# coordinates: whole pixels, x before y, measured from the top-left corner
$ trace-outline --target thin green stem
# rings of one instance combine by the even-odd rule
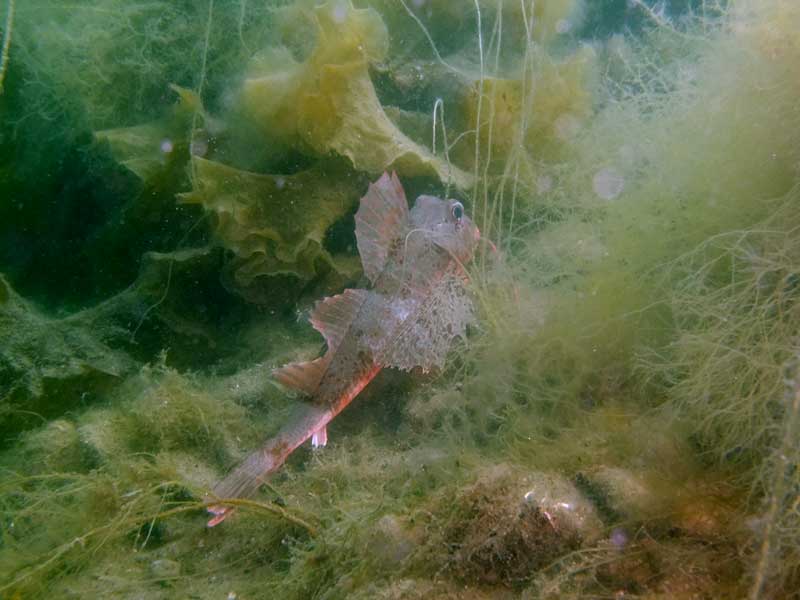
[[[63,544],[54,550],[50,557],[18,575],[8,583],[0,586],[0,592],[10,589],[46,569],[60,558],[77,546],[85,547],[89,540],[105,533],[106,537],[101,540],[100,547],[108,540],[115,527],[123,523],[131,527],[160,519],[164,519],[181,513],[203,509],[219,504],[223,504],[236,507],[250,508],[268,512],[306,530],[309,535],[313,536],[317,534],[316,528],[305,520],[292,514],[279,506],[245,499],[233,498],[226,498],[205,502],[193,502],[158,512],[154,515],[145,515],[137,517],[130,517],[127,513],[122,520],[116,520],[91,530]]]
[[[15,6],[15,0],[8,0],[8,4],[7,9],[2,48],[0,52],[0,96],[3,92],[3,84],[9,61],[9,52],[12,35],[13,25],[13,21]]]

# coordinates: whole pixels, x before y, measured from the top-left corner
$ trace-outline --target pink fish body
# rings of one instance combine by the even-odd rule
[[[345,408],[384,367],[427,370],[442,366],[453,338],[465,335],[467,325],[473,318],[473,307],[464,284],[464,265],[470,261],[480,237],[478,229],[466,215],[460,202],[421,195],[409,212],[404,191],[395,174],[384,174],[362,199],[355,218],[357,242],[365,274],[372,284],[372,289],[349,289],[338,295],[318,302],[309,321],[326,338],[327,350],[323,356],[309,362],[289,364],[273,372],[274,378],[283,385],[306,394],[310,398],[299,405],[286,426],[215,486],[213,493],[216,498],[248,497],[255,492],[266,476],[278,469],[295,449],[310,438],[315,446],[326,445],[328,423]],[[214,516],[207,524],[211,527],[223,521],[232,509],[221,504],[208,508]]]

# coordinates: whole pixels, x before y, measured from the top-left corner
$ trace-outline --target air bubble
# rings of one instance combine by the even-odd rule
[[[334,21],[341,24],[346,20],[347,16],[347,6],[345,2],[340,2],[335,5],[332,10],[332,17]]]
[[[580,122],[574,115],[568,114],[562,114],[554,121],[554,130],[556,137],[563,141],[567,141],[575,137],[580,127]]]
[[[625,184],[625,180],[618,172],[611,168],[604,168],[597,172],[593,179],[593,189],[598,196],[605,200],[611,200],[616,198],[622,193]]]
[[[613,530],[610,537],[611,544],[616,548],[620,550],[624,548],[628,543],[629,539],[627,533],[623,530],[618,528]]]
[[[543,194],[548,192],[552,190],[553,184],[553,178],[547,175],[544,175],[537,178],[536,183],[538,193]]]
[[[204,157],[208,152],[208,141],[202,138],[198,138],[193,140],[190,144],[190,153],[194,156]]]

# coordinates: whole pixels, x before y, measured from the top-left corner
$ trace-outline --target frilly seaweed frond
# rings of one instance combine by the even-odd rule
[[[56,227],[61,209],[83,216],[80,192],[69,193],[72,171],[56,170],[32,183],[45,168],[16,157],[15,135],[55,128],[98,130],[93,148],[124,166],[107,177],[135,189],[88,236],[98,272],[111,272],[116,296],[67,316],[53,314],[20,296],[0,277],[0,418],[6,446],[0,457],[0,595],[36,597],[140,596],[334,598],[588,598],[617,594],[646,597],[780,597],[798,590],[798,412],[796,372],[800,259],[797,174],[800,161],[800,5],[792,0],[704,2],[682,22],[645,0],[620,8],[632,28],[603,41],[614,15],[573,0],[388,1],[148,3],[38,0],[16,7],[13,54],[3,97],[14,117],[0,123],[0,190],[3,194],[0,255],[14,264],[5,271],[18,288],[37,273],[36,250],[21,237],[28,227],[59,249],[69,247],[76,229]],[[306,305],[358,275],[351,214],[369,179],[391,167],[410,194],[460,195],[486,240],[468,274],[479,311],[475,325],[439,374],[383,375],[333,424],[325,451],[300,450],[224,528],[205,529],[206,492],[221,473],[288,420],[293,402],[266,374],[282,363],[315,357],[320,341],[304,326]],[[124,252],[133,266],[120,276],[116,259]],[[186,85],[176,106],[169,84]],[[72,292],[89,306],[92,290]],[[214,244],[202,237],[209,222]]]
[[[286,143],[301,144],[314,154],[323,155],[332,152],[348,158],[356,169],[374,175],[395,170],[402,176],[433,176],[444,182],[451,181],[461,189],[471,187],[470,177],[455,167],[449,166],[404,135],[385,114],[369,75],[369,64],[382,59],[386,51],[387,31],[377,12],[371,9],[354,9],[349,2],[329,2],[314,9],[313,19],[317,27],[316,45],[305,62],[298,63],[285,52],[283,64],[275,60],[260,62],[260,68],[252,69],[242,88],[242,104],[249,117],[261,127],[267,137]],[[273,51],[269,55],[275,59],[280,51]]]
[[[326,233],[331,226],[352,211],[358,196],[362,179],[351,172],[342,174],[340,162],[319,163],[307,170],[291,175],[263,175],[244,171],[198,157],[193,157],[194,191],[180,195],[182,203],[199,203],[214,215],[214,231],[222,245],[234,253],[236,261],[230,266],[236,286],[246,289],[260,276],[291,275],[307,280],[326,270],[341,269],[351,277],[356,274],[342,263],[338,263],[323,246]]]

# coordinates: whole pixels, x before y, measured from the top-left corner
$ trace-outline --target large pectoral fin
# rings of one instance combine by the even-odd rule
[[[456,276],[448,276],[436,283],[430,295],[422,302],[412,312],[379,347],[375,348],[375,361],[385,367],[392,367],[409,370],[419,366],[423,371],[443,367],[448,352],[455,337],[465,337],[467,325],[474,321],[474,307],[461,279]]]

